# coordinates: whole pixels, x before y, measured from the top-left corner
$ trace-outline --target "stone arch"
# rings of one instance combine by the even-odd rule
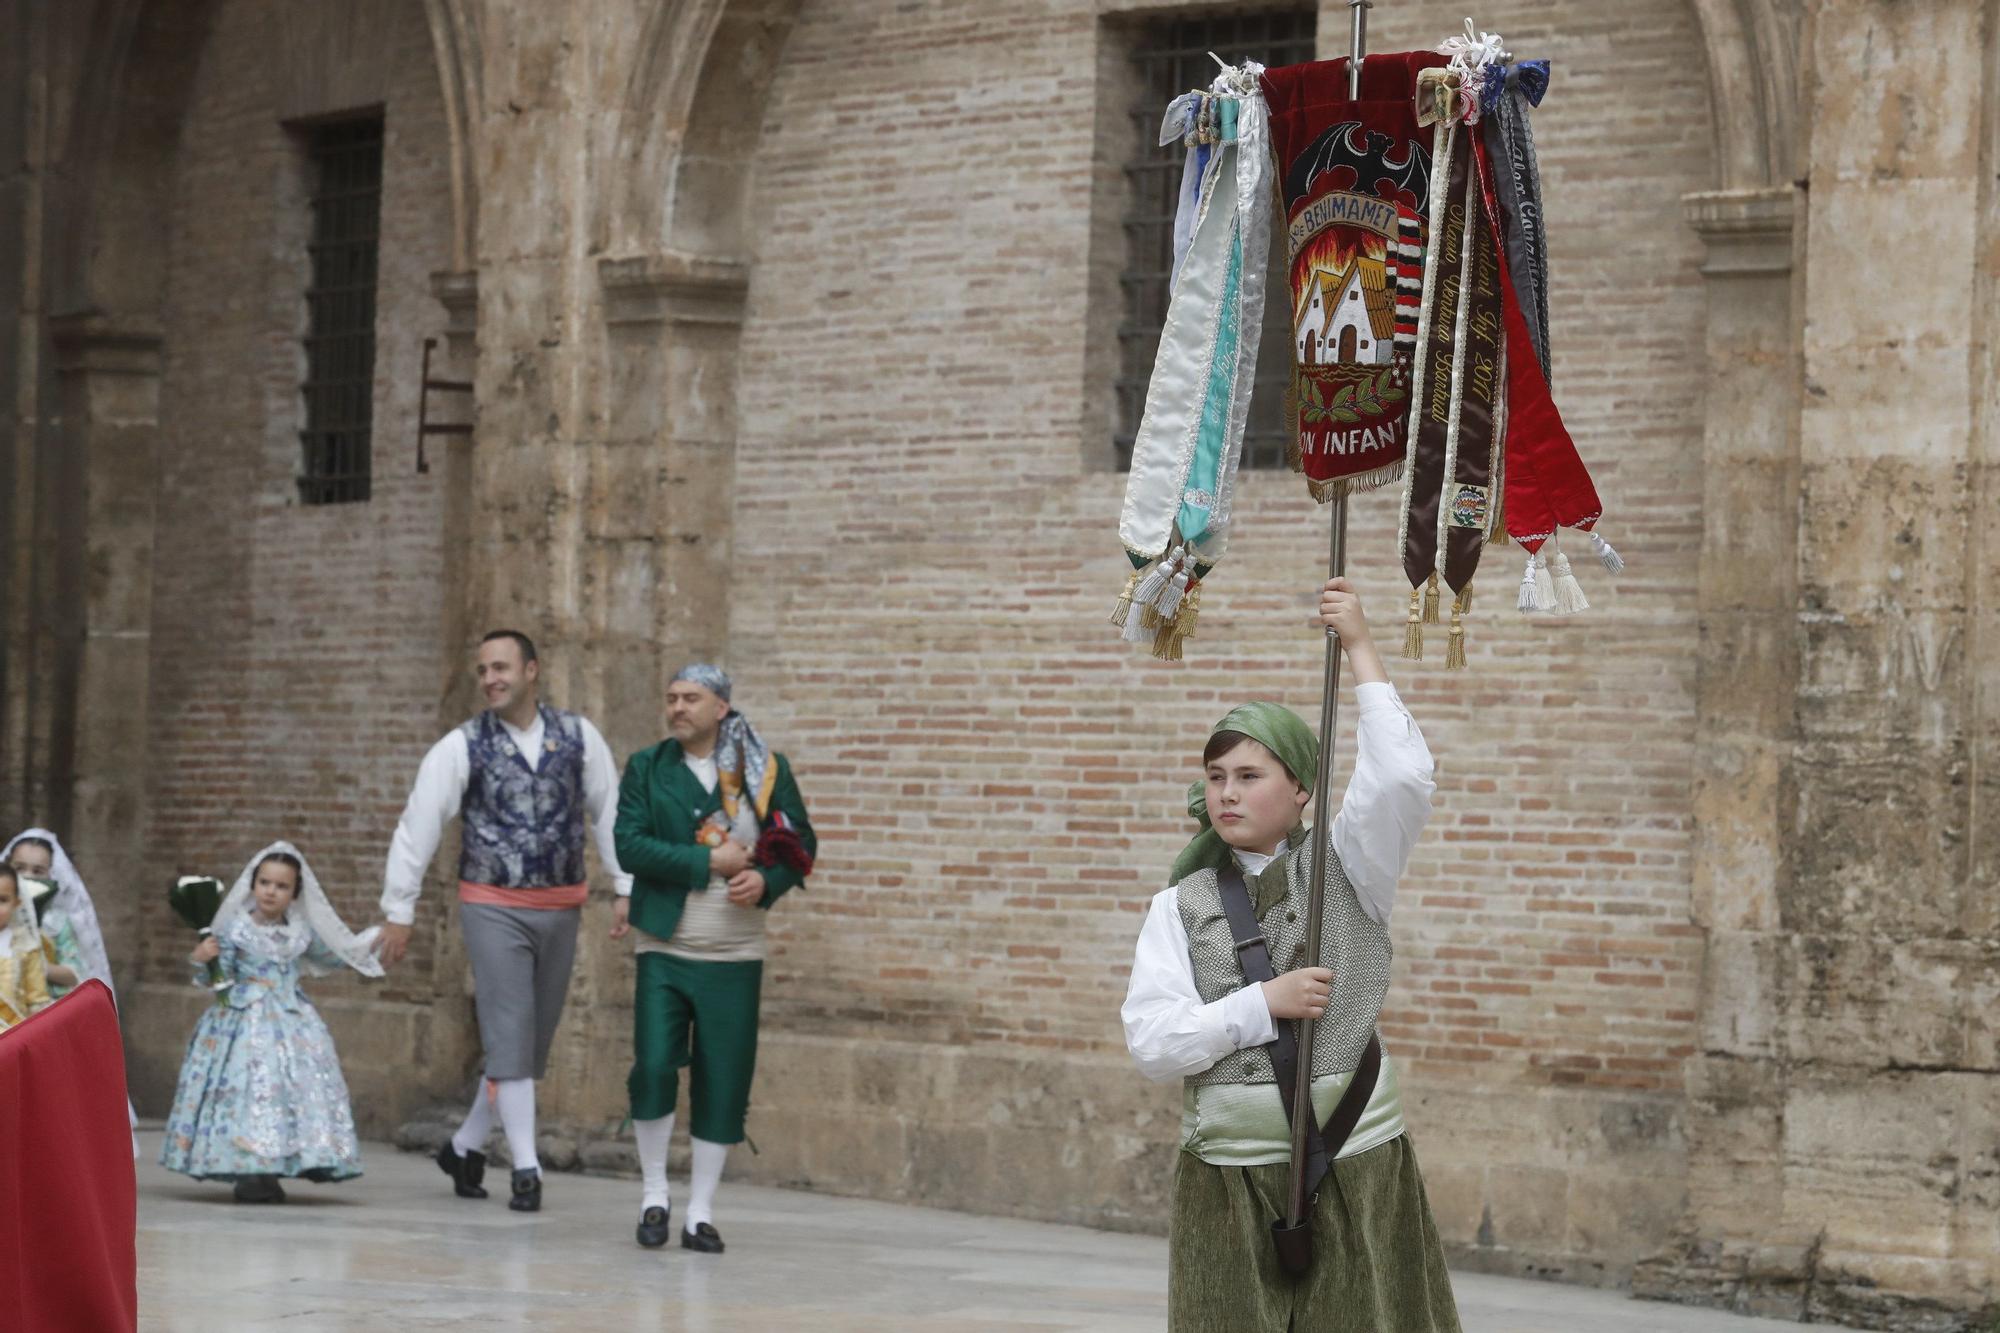
[[[452,198],[453,270],[461,273],[473,269],[478,201],[474,138],[481,88],[481,42],[480,11],[468,0],[423,0],[435,50],[438,75],[448,123]]]
[[[1798,59],[1798,18],[1784,0],[1690,0],[1707,51],[1711,96],[1711,121],[1716,139],[1717,190],[1759,189],[1785,186],[1795,177],[1798,158],[1796,107],[1800,97]]]
[[[100,26],[102,55],[86,64],[68,120],[58,173],[66,188],[65,211],[81,222],[57,236],[51,306],[60,316],[92,311],[124,316],[159,310],[164,282],[156,260],[164,245],[164,210],[156,206],[167,190],[181,117],[219,0],[198,0],[184,5],[148,0],[110,0]]]
[[[777,62],[799,8],[799,0],[686,0],[654,6],[646,19],[622,107],[621,179],[611,229],[613,253],[685,253],[743,260],[750,168]]]
[[[78,31],[91,31],[91,48],[101,53],[88,60],[67,117],[57,177],[65,196],[58,207],[81,225],[65,228],[54,238],[51,307],[59,316],[91,312],[120,318],[158,310],[164,295],[158,256],[164,251],[165,199],[186,101],[219,0],[105,0],[101,18],[87,14]],[[479,34],[477,17],[464,0],[425,0],[425,12],[437,53],[438,73],[451,131],[454,249],[458,268],[470,265],[477,201],[472,132],[478,89]]]

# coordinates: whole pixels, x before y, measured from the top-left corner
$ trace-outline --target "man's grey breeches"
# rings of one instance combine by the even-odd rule
[[[493,1080],[544,1077],[549,1050],[560,1019],[571,974],[581,909],[529,909],[461,902],[460,918],[474,979],[476,1010],[485,1060],[484,1077]]]

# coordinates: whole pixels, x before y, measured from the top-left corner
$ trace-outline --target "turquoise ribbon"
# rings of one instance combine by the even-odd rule
[[[1217,334],[1195,447],[1176,524],[1186,542],[1197,545],[1206,535],[1218,497],[1216,493],[1236,380],[1240,333],[1242,241],[1240,225],[1234,234],[1220,307]]]

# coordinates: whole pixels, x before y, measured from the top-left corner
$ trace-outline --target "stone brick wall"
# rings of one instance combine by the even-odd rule
[[[413,471],[421,341],[444,324],[428,275],[449,265],[443,117],[428,29],[412,6],[382,2],[306,17],[273,0],[229,0],[216,14],[183,128],[168,254],[159,523],[155,562],[152,754],[157,787],[145,885],[96,884],[98,894],[136,897],[141,938],[120,943],[160,1002],[134,1012],[134,1077],[142,1103],[163,1110],[192,1011],[182,991],[189,937],[166,910],[162,889],[177,872],[234,876],[257,849],[281,836],[300,845],[350,925],[375,920],[386,844],[417,763],[434,737],[442,679],[442,481]],[[365,503],[301,506],[297,488],[309,216],[305,151],[285,121],[382,105],[385,119],[371,499]],[[332,977],[315,987],[346,1019],[335,1023],[358,1101],[377,1127],[394,1115],[408,1046],[382,1059],[370,1032],[395,1032],[426,960],[380,986]]]

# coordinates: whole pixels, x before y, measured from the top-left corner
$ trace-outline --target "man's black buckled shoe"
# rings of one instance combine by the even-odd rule
[[[671,1234],[670,1228],[671,1206],[665,1208],[654,1206],[645,1208],[636,1229],[636,1238],[639,1245],[646,1248],[659,1248],[665,1245]]]
[[[542,1198],[542,1183],[540,1171],[535,1168],[513,1170],[511,1178],[512,1195],[507,1206],[513,1211],[536,1212],[540,1210]]]
[[[681,1248],[706,1253],[719,1254],[724,1251],[724,1244],[716,1228],[711,1223],[703,1222],[691,1230],[683,1230],[681,1237]]]
[[[456,1195],[462,1198],[482,1199],[488,1197],[488,1192],[481,1185],[485,1171],[486,1158],[482,1152],[473,1151],[460,1155],[448,1139],[437,1152],[435,1159],[440,1169],[452,1178]]]

